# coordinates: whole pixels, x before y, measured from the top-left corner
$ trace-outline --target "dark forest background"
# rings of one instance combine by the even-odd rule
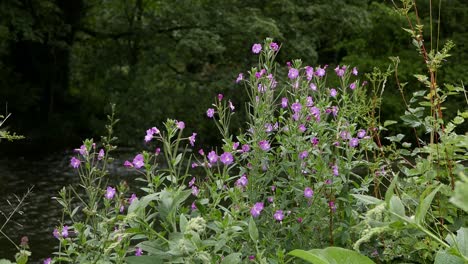
[[[110,102],[117,104],[117,115],[120,120],[116,130],[120,145],[129,146],[142,144],[146,128],[158,125],[168,117],[184,121],[191,130],[198,132],[201,143],[208,144],[216,141],[215,126],[206,119],[205,112],[219,92],[233,100],[239,111],[232,127],[242,127],[244,88],[234,82],[239,72],[246,72],[256,61],[250,50],[252,44],[261,42],[266,37],[273,37],[282,47],[277,61],[283,65],[292,59],[301,58],[308,66],[347,64],[359,67],[360,72],[370,72],[375,65],[385,70],[391,62],[387,57],[399,55],[401,62],[399,72],[401,82],[407,82],[407,94],[423,89],[412,74],[425,73],[425,66],[411,42],[411,37],[401,28],[407,25],[405,19],[394,12],[391,1],[352,0],[275,0],[263,1],[241,0],[177,0],[167,1],[144,0],[1,0],[0,8],[0,113],[9,112],[13,114],[7,123],[9,130],[25,135],[26,139],[11,145],[2,143],[2,148],[22,152],[53,151],[77,145],[84,137],[96,137],[103,133]],[[425,40],[430,40],[431,34],[429,20],[433,17],[433,42],[424,44],[442,47],[449,38],[457,44],[447,64],[437,78],[447,83],[468,83],[466,71],[468,64],[468,5],[466,0],[424,0],[416,2],[426,30]],[[397,120],[404,112],[404,107],[394,81],[390,80],[384,93],[382,118]],[[461,96],[448,103],[448,115],[453,114],[465,99]],[[440,33],[439,44],[436,37],[439,29]],[[440,4],[441,23],[438,22]],[[394,130],[404,129],[396,125]]]

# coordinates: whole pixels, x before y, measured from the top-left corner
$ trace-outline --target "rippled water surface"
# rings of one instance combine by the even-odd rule
[[[3,230],[15,243],[19,244],[22,236],[28,236],[30,249],[32,254],[30,263],[36,263],[52,254],[58,241],[51,234],[61,218],[61,209],[56,201],[52,199],[62,187],[77,182],[78,178],[74,171],[69,166],[69,161],[72,153],[65,153],[45,156],[33,159],[15,158],[0,158],[0,212],[5,215],[0,215],[0,227],[4,224],[5,219],[18,203],[18,198],[22,197],[29,188],[33,187],[32,193],[25,199],[25,203],[20,208],[20,214],[16,214]],[[0,258],[7,258],[13,261],[16,247],[4,237],[0,235]],[[121,165],[123,160],[119,159],[113,162],[114,166],[110,166],[110,173],[114,179],[129,176],[128,172]],[[132,155],[121,154],[123,158],[128,158]]]

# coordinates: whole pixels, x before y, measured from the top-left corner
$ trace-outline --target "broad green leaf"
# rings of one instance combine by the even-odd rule
[[[416,210],[415,219],[416,224],[419,224],[424,223],[427,212],[430,208],[433,199],[436,194],[440,189],[443,185],[440,185],[432,191],[428,196],[424,195],[431,189],[428,189],[421,195],[420,202]]]
[[[451,197],[449,201],[466,212],[468,212],[468,177],[467,177],[463,174],[461,174],[460,177],[463,181],[457,181],[455,187],[454,193],[452,197]]]
[[[288,255],[289,255],[300,258],[310,263],[317,264],[331,264],[326,259],[320,256],[315,254],[308,251],[296,249],[288,253]]]
[[[385,195],[385,202],[387,203],[387,207],[389,205],[390,201],[390,200],[394,194],[394,190],[396,186],[398,179],[398,175],[395,175],[395,176],[392,181],[390,185],[387,190],[386,194]]]
[[[454,248],[458,250],[460,254],[468,258],[468,228],[460,228],[457,232],[456,238],[449,235],[446,239],[449,244]]]
[[[330,247],[323,249],[313,249],[308,251],[300,250],[294,250],[287,254],[294,256],[304,259],[310,263],[317,264],[339,264],[343,263],[350,264],[376,264],[367,257],[355,251],[347,249],[336,247]]]
[[[438,251],[435,257],[434,264],[464,264],[464,260],[459,257],[448,253],[443,251]]]
[[[254,243],[257,243],[258,241],[259,236],[255,221],[254,221],[253,217],[250,217],[249,224],[248,228],[250,237]]]
[[[413,114],[408,114],[400,117],[404,122],[405,124],[409,125],[409,126],[414,128],[418,127],[422,125],[422,121],[416,116]]]
[[[393,120],[387,120],[385,121],[383,126],[385,127],[395,124],[399,123],[398,122]]]
[[[186,216],[185,218],[184,214],[181,214],[180,217],[180,232],[183,233],[185,232],[187,223],[188,222]]]
[[[405,217],[405,209],[403,204],[398,196],[392,196],[390,200],[389,208],[391,212],[396,213],[394,214],[398,215],[402,217]]]
[[[125,259],[128,264],[149,264],[160,263],[164,263],[164,260],[161,258],[157,256],[129,256],[131,257],[126,257]]]
[[[240,256],[241,258],[241,253],[231,253],[231,254],[225,257],[221,262],[221,264],[236,264],[241,262]]]
[[[353,194],[351,195],[358,199],[362,201],[367,204],[373,204],[377,205],[383,203],[383,201],[372,196],[356,194]]]

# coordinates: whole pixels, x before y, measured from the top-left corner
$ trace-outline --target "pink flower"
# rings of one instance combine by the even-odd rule
[[[243,146],[242,144],[242,150],[245,154],[245,152],[249,152],[250,150],[250,146],[248,144],[244,144]]]
[[[331,90],[330,88],[330,96],[335,98],[337,96],[337,92],[336,89],[332,88]]]
[[[305,132],[306,130],[306,128],[304,124],[300,124],[298,128],[301,133]]]
[[[236,181],[235,185],[241,187],[246,187],[248,183],[248,180],[245,174],[244,174]]]
[[[48,258],[44,260],[43,264],[51,264],[52,263],[52,259],[50,258]]]
[[[196,135],[197,137],[197,133],[192,133],[192,136],[189,137],[189,142],[192,147],[194,146]]]
[[[315,137],[314,137],[311,139],[311,143],[315,146],[317,146],[319,142],[319,139]]]
[[[191,209],[192,211],[197,209],[195,202],[192,202],[191,207]]]
[[[350,84],[349,88],[352,90],[354,90],[356,87],[356,83],[354,82]]]
[[[234,112],[235,108],[234,105],[232,103],[230,99],[228,102],[228,105],[232,112],[233,110]]]
[[[349,142],[350,147],[354,147],[353,148],[358,146],[359,142],[359,139],[357,138],[351,138]]]
[[[339,176],[339,172],[338,167],[336,164],[332,166],[332,171],[334,176]]]
[[[309,86],[311,90],[316,91],[317,89],[317,88],[316,84],[312,83],[311,82]]]
[[[131,204],[132,204],[134,200],[138,199],[138,198],[134,192],[129,199],[128,201],[130,205]]]
[[[344,74],[346,69],[346,66],[344,66],[340,68],[339,64],[334,70],[338,77],[343,77]]]
[[[79,155],[86,156],[88,155],[88,151],[85,145],[81,145],[80,148],[74,150],[79,153],[81,154]]]
[[[189,181],[188,186],[191,187],[195,184],[196,178],[194,177]]]
[[[315,75],[319,77],[323,77],[325,74],[325,66],[324,68],[318,67],[315,72]]]
[[[357,133],[357,137],[360,138],[364,138],[366,135],[366,131],[364,129],[360,129]]]
[[[70,161],[70,165],[74,168],[76,169],[77,168],[80,166],[81,162],[80,160],[74,157],[72,157]]]
[[[129,168],[133,167],[133,164],[129,161],[127,159],[124,163],[124,166],[128,168]]]
[[[292,109],[294,113],[297,113],[301,111],[302,107],[302,105],[298,102],[296,102],[291,105],[291,109]]]
[[[222,101],[223,97],[224,97],[223,94],[219,93],[221,94],[218,94],[218,100],[221,101]]]
[[[313,78],[314,72],[313,68],[309,66],[306,66],[305,69],[307,80],[309,80],[309,81]]]
[[[66,224],[65,226],[63,226],[61,233],[61,234],[63,238],[67,238],[69,236],[68,227]]]
[[[183,130],[185,127],[185,123],[182,121],[177,121],[176,123],[176,127],[181,130]]]
[[[308,157],[308,151],[304,151],[299,154],[299,158],[303,160],[304,159]]]
[[[256,45],[255,43],[252,47],[252,51],[255,55],[256,54],[260,53],[262,49],[262,45],[257,43]]]
[[[271,43],[270,44],[270,48],[274,51],[278,51],[279,47],[277,43],[273,42]]]
[[[192,195],[197,196],[198,196],[199,192],[199,190],[197,186],[194,185],[190,188],[192,188]]]
[[[352,72],[353,75],[357,76],[358,75],[358,71],[356,67],[353,67]]]
[[[133,160],[133,163],[134,167],[138,169],[144,166],[144,156],[142,154],[138,154],[138,156],[137,154]]]

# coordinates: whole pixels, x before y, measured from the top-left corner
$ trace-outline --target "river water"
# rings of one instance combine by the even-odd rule
[[[78,176],[69,165],[69,161],[73,153],[69,152],[30,158],[0,158],[0,227],[5,223],[5,219],[14,209],[20,199],[29,189],[33,187],[32,191],[26,198],[20,209],[5,226],[2,231],[18,245],[24,235],[29,238],[29,245],[32,255],[29,263],[42,263],[43,259],[51,256],[58,244],[52,234],[54,227],[58,225],[61,218],[61,209],[59,204],[52,198],[58,195],[59,190],[64,186],[78,182]],[[127,154],[121,153],[109,170],[113,178],[117,181],[123,178],[129,179],[129,183],[132,182],[130,173],[122,166],[123,160],[131,158],[135,155],[127,151]],[[0,259],[6,258],[14,261],[14,255],[17,251],[15,247],[10,241],[0,234]]]

